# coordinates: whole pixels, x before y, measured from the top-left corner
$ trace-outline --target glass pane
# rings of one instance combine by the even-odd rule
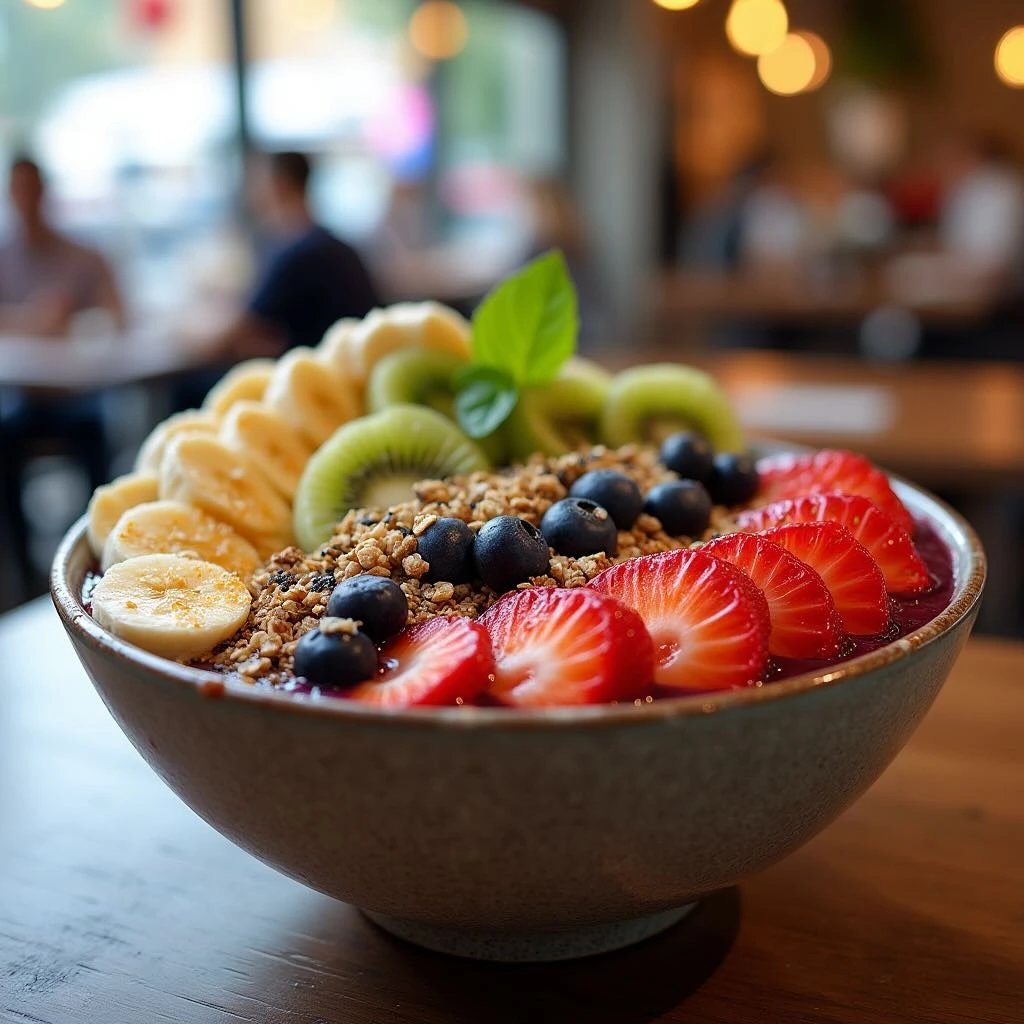
[[[232,152],[235,136],[233,98],[228,62],[229,42],[228,4],[209,0],[5,0],[0,7],[0,158],[5,164],[15,152],[28,151],[40,161],[49,179],[51,215],[58,228],[102,250],[114,265],[131,308],[173,308],[195,283],[191,252],[207,245],[229,212],[238,170]],[[8,210],[2,211],[0,228],[10,227]]]

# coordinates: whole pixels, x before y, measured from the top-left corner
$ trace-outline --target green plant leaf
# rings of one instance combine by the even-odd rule
[[[552,380],[575,349],[578,326],[577,295],[561,251],[553,250],[534,260],[499,284],[485,298],[473,314],[472,355],[475,364],[505,371],[519,387],[542,385]]]
[[[518,400],[519,392],[515,381],[507,372],[490,366],[471,365],[459,371],[455,377],[455,414],[461,429],[472,438],[477,439],[488,436],[500,427],[512,412]]]

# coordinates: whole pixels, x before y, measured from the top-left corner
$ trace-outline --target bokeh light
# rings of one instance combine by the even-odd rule
[[[778,48],[785,38],[788,30],[788,14],[782,0],[733,0],[726,21],[726,34],[734,49],[747,56],[759,56]]]
[[[414,48],[426,58],[436,61],[451,59],[463,50],[468,38],[468,25],[466,17],[459,5],[449,0],[426,0],[414,11],[409,24],[409,38]]]
[[[825,42],[812,33],[794,32],[786,35],[780,45],[773,50],[760,56],[757,63],[759,77],[763,85],[771,92],[781,96],[791,96],[818,88],[828,77],[831,67],[831,56]]]
[[[805,91],[813,91],[823,86],[830,76],[832,68],[832,55],[829,47],[822,37],[813,32],[805,31],[794,33],[804,39],[812,49],[815,59],[815,71],[812,79]]]
[[[786,35],[781,44],[773,50],[760,56],[757,62],[758,74],[763,85],[770,91],[778,95],[789,96],[805,91],[813,80],[816,66],[813,49],[805,39],[794,33]]]
[[[43,10],[51,10],[61,7],[65,2],[65,0],[24,0],[26,5]]]
[[[998,75],[1005,84],[1015,88],[1024,88],[1024,25],[1019,25],[1005,32],[997,45],[995,53],[995,67]]]
[[[678,11],[690,9],[698,4],[701,0],[652,0],[656,5],[667,10],[674,11]]]

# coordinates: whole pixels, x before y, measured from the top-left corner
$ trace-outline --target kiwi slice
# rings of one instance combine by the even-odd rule
[[[535,452],[556,456],[596,442],[600,418],[612,380],[611,375],[596,363],[580,358],[568,360],[554,380],[543,386],[524,390],[514,410],[501,429],[501,433],[513,458],[525,458]]]
[[[601,437],[609,447],[638,442],[659,443],[671,434],[681,430],[692,430],[702,434],[718,452],[742,452],[746,448],[742,429],[727,397],[710,375],[693,367],[668,363],[645,365],[620,372],[613,380],[601,419]]]
[[[456,371],[467,364],[467,360],[450,353],[421,349],[406,349],[394,352],[379,360],[371,372],[367,387],[366,397],[367,407],[370,412],[376,412],[397,404],[413,404],[431,407],[451,418],[453,403],[452,379]]]
[[[331,536],[335,526],[351,508],[383,510],[413,497],[413,487],[418,481],[460,475],[489,468],[488,460],[480,448],[443,414],[423,406],[405,404],[392,406],[380,412],[356,419],[340,427],[309,460],[298,485],[293,512],[294,535],[305,550],[312,551]]]
[[[453,380],[454,374],[468,363],[466,359],[452,353],[421,349],[407,349],[394,352],[378,361],[371,373],[368,383],[366,397],[367,407],[370,412],[377,412],[398,404],[414,404],[433,408],[455,422]],[[493,465],[505,462],[507,455],[503,439],[496,433],[475,441]]]

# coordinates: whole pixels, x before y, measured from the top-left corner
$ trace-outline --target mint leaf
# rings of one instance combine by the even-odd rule
[[[534,260],[496,286],[484,299],[473,314],[472,356],[475,364],[505,371],[519,387],[541,385],[553,379],[561,367],[574,351],[578,329],[577,296],[561,251],[554,250]]]
[[[471,437],[477,439],[491,435],[508,418],[518,401],[519,393],[515,382],[509,374],[502,370],[487,366],[471,365],[459,371],[455,377],[455,411],[458,422],[463,431]]]

